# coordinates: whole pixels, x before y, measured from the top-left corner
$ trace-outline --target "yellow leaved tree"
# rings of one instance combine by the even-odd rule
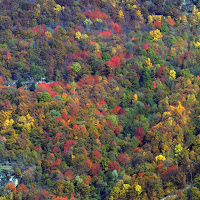
[[[187,25],[188,23],[187,16],[183,15],[185,16],[181,17],[181,21],[183,25]]]
[[[79,40],[81,39],[81,33],[79,31],[75,33],[75,38]]]
[[[21,128],[22,131],[29,133],[31,130],[31,129],[34,125],[34,119],[28,114],[25,116],[20,116],[18,120],[17,127]]]
[[[133,103],[137,101],[138,97],[138,96],[139,95],[135,94],[134,93],[132,101]]]
[[[52,34],[48,31],[47,32],[46,30],[45,35],[48,39],[51,38],[52,38]]]
[[[178,157],[181,153],[183,149],[184,148],[180,145],[182,144],[179,144],[175,146],[175,156]]]
[[[11,121],[10,123],[10,118],[12,114],[11,111],[1,111],[0,114],[0,128],[5,128],[11,124],[13,122]]]
[[[175,122],[176,126],[179,125],[181,127],[185,126],[184,125],[189,123],[190,122],[189,111],[185,109],[180,101],[178,101],[178,105],[176,107],[172,106],[170,106],[169,110]]]
[[[157,19],[160,23],[162,19],[162,15],[152,15],[154,21],[155,20],[156,21]]]
[[[200,22],[200,13],[198,9],[197,10],[196,6],[193,6],[192,13],[192,15],[190,17],[190,21],[192,25],[198,25]]]
[[[124,18],[124,15],[122,10],[119,10],[118,15],[121,20],[125,19]]]
[[[176,72],[174,70],[170,70],[170,79],[173,80],[176,78]]]
[[[151,69],[153,67],[153,63],[152,65],[150,58],[147,58],[146,63],[145,61],[145,66],[149,69]]]
[[[6,129],[12,127],[13,123],[14,125],[14,120],[12,119],[6,119],[3,125],[3,128]]]
[[[0,126],[1,128],[0,135],[6,136],[5,137],[6,144],[8,149],[11,149],[13,145],[14,142],[15,144],[17,137],[18,139],[18,135],[13,127],[14,121],[11,117],[12,114],[11,111],[4,111],[0,112]]]
[[[138,183],[135,187],[135,189],[138,195],[138,199],[140,199],[140,195],[142,192],[142,188]]]
[[[163,37],[161,32],[159,32],[161,31],[157,29],[154,31],[150,31],[149,33],[152,39],[152,40],[157,41],[161,39],[163,38],[161,37]]]
[[[166,159],[163,155],[160,155],[155,157],[156,162],[163,161],[167,160]]]
[[[63,5],[62,7],[58,4],[57,3],[54,9],[57,13],[61,11],[61,10],[64,11],[65,7]]]

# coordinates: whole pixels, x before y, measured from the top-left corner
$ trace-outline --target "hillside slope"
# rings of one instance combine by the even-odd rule
[[[46,199],[57,200],[71,199],[108,200],[138,199],[147,200],[157,200],[176,193],[175,199],[200,199],[200,178],[199,174],[200,162],[199,150],[200,146],[200,70],[199,66],[200,60],[200,22],[199,1],[160,0],[144,1],[128,0],[124,1],[86,0],[39,0],[33,1],[0,0],[0,155],[2,168],[0,168],[0,200]],[[193,185],[188,190],[184,190],[189,185]],[[16,181],[10,182],[9,177]]]

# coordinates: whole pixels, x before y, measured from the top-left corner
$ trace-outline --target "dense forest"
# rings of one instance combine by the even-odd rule
[[[69,199],[86,200],[158,200],[162,199],[185,200],[200,200],[200,0],[149,0],[0,0],[0,187],[0,200],[65,200]],[[10,181],[9,176],[13,176],[16,181]],[[3,183],[6,176],[8,180]]]

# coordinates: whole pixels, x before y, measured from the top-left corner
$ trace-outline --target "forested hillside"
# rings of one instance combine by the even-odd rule
[[[86,200],[158,200],[170,195],[168,199],[193,200],[200,200],[200,60],[200,1],[162,0],[29,0],[0,0],[0,187],[0,200],[65,200],[69,199]]]

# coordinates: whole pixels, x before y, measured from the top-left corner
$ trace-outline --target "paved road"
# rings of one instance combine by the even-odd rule
[[[175,194],[170,194],[172,195],[169,195],[159,200],[167,200],[169,198],[173,198],[171,197],[175,198],[179,196]],[[189,185],[184,188],[180,190],[182,191],[180,192],[183,192],[188,189],[192,187],[192,184]]]

